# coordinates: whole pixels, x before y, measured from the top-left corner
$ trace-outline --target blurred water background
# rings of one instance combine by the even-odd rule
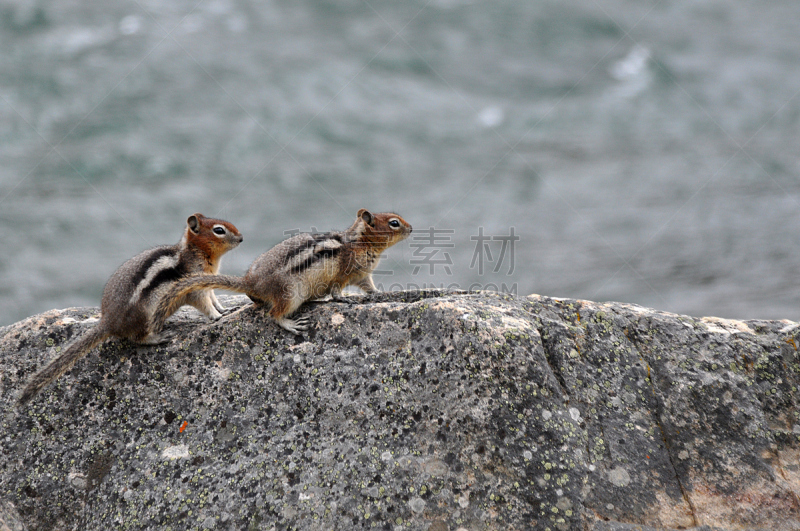
[[[75,0],[0,0],[0,325],[52,308],[98,304],[104,283],[118,265],[144,248],[179,240],[188,215],[196,211],[234,221],[246,240],[223,261],[223,272],[241,275],[254,257],[283,238],[285,230],[345,229],[361,207],[399,212],[415,226],[415,239],[389,250],[376,282],[389,285],[488,285],[547,295],[630,302],[681,313],[739,318],[800,318],[800,2],[793,0],[738,2],[719,0],[201,0],[83,2]],[[512,231],[517,240],[500,255]]]

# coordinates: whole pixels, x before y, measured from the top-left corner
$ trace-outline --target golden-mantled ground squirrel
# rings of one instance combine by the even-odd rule
[[[269,306],[269,315],[282,327],[295,334],[307,328],[307,318],[291,319],[287,318],[306,301],[332,295],[336,300],[340,297],[342,289],[352,284],[367,292],[377,291],[371,277],[383,251],[409,236],[413,227],[395,213],[373,213],[361,208],[353,225],[345,231],[316,234],[302,233],[289,238],[258,257],[249,268],[244,277],[221,275],[205,276],[182,280],[175,284],[160,302],[154,320],[161,323],[176,310],[183,298],[198,289],[224,289],[243,293],[256,303]]]
[[[136,255],[117,269],[105,285],[101,305],[101,316],[98,324],[71,344],[56,358],[32,377],[18,399],[18,405],[25,405],[41,390],[67,371],[93,348],[110,336],[125,338],[144,344],[155,344],[162,342],[159,333],[166,318],[184,304],[192,305],[211,319],[218,319],[225,310],[211,290],[188,293],[173,301],[172,310],[160,322],[153,319],[159,299],[178,281],[186,277],[203,273],[218,274],[221,256],[241,243],[243,237],[234,225],[226,221],[206,217],[198,213],[189,217],[184,235],[178,244],[153,248]]]

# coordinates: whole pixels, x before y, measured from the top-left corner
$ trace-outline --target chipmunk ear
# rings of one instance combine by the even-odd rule
[[[193,233],[198,234],[200,233],[200,221],[198,218],[198,216],[202,218],[202,214],[194,214],[187,219],[187,224],[189,228]]]
[[[357,214],[357,218],[358,216],[360,218],[369,225],[374,227],[374,220],[373,216],[368,210],[364,209],[360,209]]]

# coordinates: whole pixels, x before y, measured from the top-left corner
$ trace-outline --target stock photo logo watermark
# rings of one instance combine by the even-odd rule
[[[468,269],[479,276],[490,275],[488,282],[472,282],[467,285],[457,282],[434,282],[430,281],[410,282],[389,282],[378,277],[391,277],[397,275],[384,260],[381,267],[372,271],[378,291],[417,291],[429,289],[480,291],[490,291],[505,294],[518,295],[518,283],[499,280],[500,276],[511,277],[515,270],[515,248],[521,237],[515,233],[515,227],[509,227],[506,233],[488,234],[483,226],[476,228],[468,239],[474,247]],[[413,277],[424,275],[432,276],[441,275],[452,277],[458,265],[453,259],[452,253],[456,247],[456,231],[452,229],[431,227],[415,231],[411,236],[409,246],[412,250],[412,255],[407,264]],[[304,232],[299,229],[284,230],[284,236],[291,237]],[[357,259],[353,257],[352,269],[358,269]],[[315,227],[311,227],[311,234],[322,234]],[[334,267],[321,263],[319,267]]]

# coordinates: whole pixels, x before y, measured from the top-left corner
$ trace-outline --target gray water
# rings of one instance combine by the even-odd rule
[[[673,312],[739,318],[800,318],[800,234],[800,3],[795,0],[732,2],[725,0],[491,0],[327,0],[79,1],[0,0],[0,325],[52,308],[98,304],[105,280],[127,258],[148,247],[178,241],[188,216],[196,211],[234,221],[246,240],[223,261],[223,271],[240,275],[255,256],[283,238],[284,231],[347,228],[359,208],[397,211],[414,225],[417,239],[433,226],[438,240],[409,240],[388,251],[375,280],[384,286],[479,285],[556,296],[632,302]],[[474,236],[510,236],[520,237],[500,260],[502,240],[489,240],[481,274]]]

